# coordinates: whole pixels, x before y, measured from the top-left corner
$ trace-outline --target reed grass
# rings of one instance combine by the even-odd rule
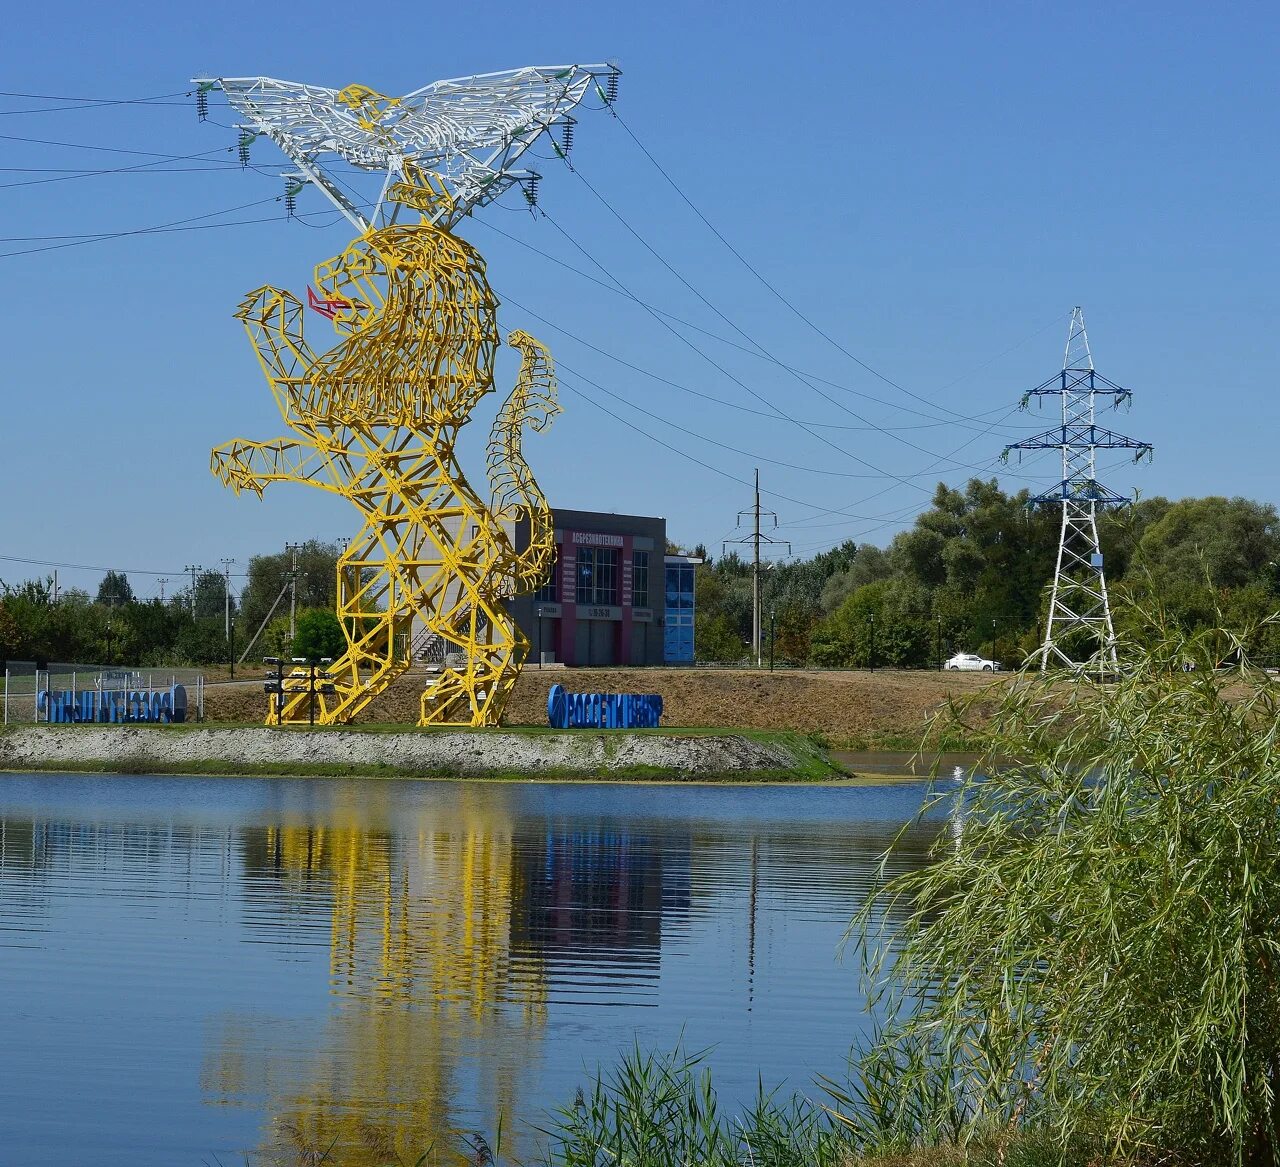
[[[1081,1140],[1104,1146],[1111,1162],[1250,1166],[1280,1161],[1280,792],[1280,689],[1243,651],[1252,634],[1214,628],[1188,638],[1156,613],[1144,613],[1143,648],[1122,645],[1120,674],[1108,682],[1023,675],[1008,689],[992,721],[967,727],[982,740],[984,779],[970,779],[928,867],[891,879],[862,911],[854,927],[885,1028],[859,1062],[864,1099],[901,1138],[961,1142],[995,1128],[1052,1132],[1064,1158]]]

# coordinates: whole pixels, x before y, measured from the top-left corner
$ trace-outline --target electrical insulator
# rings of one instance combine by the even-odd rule
[[[284,203],[288,217],[293,217],[295,213],[297,204],[297,196],[304,186],[304,182],[295,177],[287,177],[285,183]]]
[[[536,207],[538,200],[538,185],[540,181],[540,176],[536,174],[530,174],[525,181],[523,188],[526,199],[531,207]]]
[[[607,101],[611,104],[616,102],[618,96],[619,74],[615,72],[609,75],[606,84],[606,95]]]
[[[562,143],[563,153],[567,156],[571,151],[573,145],[575,122],[571,119],[567,119],[562,126]]]
[[[196,108],[198,120],[205,121],[208,115],[208,98],[207,93],[203,90],[198,90],[196,94]]]
[[[250,156],[249,147],[253,137],[246,131],[241,131],[238,141],[237,146],[239,160],[242,167],[247,167],[250,160]]]

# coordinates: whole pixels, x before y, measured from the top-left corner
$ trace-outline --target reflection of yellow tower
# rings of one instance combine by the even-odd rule
[[[267,829],[261,843],[266,860],[278,873],[285,893],[322,882],[332,898],[330,968],[334,1007],[321,1047],[301,1065],[272,1049],[257,1025],[236,1021],[230,1025],[209,1085],[222,1097],[262,1091],[268,1094],[276,1141],[323,1149],[334,1143],[337,1162],[372,1167],[391,1161],[388,1147],[409,1163],[434,1143],[438,1161],[449,1161],[461,1110],[483,1114],[474,1124],[489,1132],[511,1129],[518,1099],[519,1069],[534,1059],[534,1044],[545,1016],[545,989],[540,969],[525,962],[513,970],[509,945],[513,863],[511,826],[504,813],[493,814],[494,792],[486,790],[481,798],[463,796],[462,828],[422,830],[412,848],[397,847],[386,834],[368,829],[368,809],[348,808],[349,827],[286,825]],[[479,1097],[459,1097],[455,1072],[465,1055],[487,1049]]]
[[[212,470],[229,488],[261,494],[268,483],[290,481],[320,487],[354,503],[363,523],[337,565],[337,611],[347,648],[329,670],[333,685],[318,700],[321,724],[348,722],[411,665],[416,624],[442,653],[444,667],[422,697],[420,724],[496,726],[529,645],[505,609],[507,598],[539,588],[551,566],[553,541],[549,508],[522,457],[522,430],[543,428],[557,411],[553,366],[545,346],[520,331],[510,337],[524,359],[516,390],[498,415],[489,445],[490,499],[482,500],[463,476],[454,451],[458,432],[493,385],[497,306],[478,252],[451,231],[468,213],[523,180],[532,199],[537,177],[515,167],[523,152],[555,125],[565,127],[567,149],[575,108],[593,86],[607,103],[616,96],[617,70],[609,66],[529,68],[438,83],[400,98],[388,98],[361,84],[335,90],[265,78],[203,80],[201,92],[217,86],[256,132],[268,136],[299,166],[298,182],[314,183],[360,232],[347,249],[315,270],[322,297],[311,302],[344,336],[326,353],[315,353],[303,338],[301,301],[269,285],[250,294],[239,310],[289,433],[270,442],[235,440],[213,450]],[[385,177],[368,217],[321,161],[328,158]],[[292,690],[282,706],[269,705],[268,723],[309,720],[313,694]],[[531,545],[517,553],[507,526],[528,519]]]

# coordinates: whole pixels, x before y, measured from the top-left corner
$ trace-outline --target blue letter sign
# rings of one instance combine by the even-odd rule
[[[550,727],[559,729],[578,728],[627,729],[658,727],[663,707],[662,696],[655,694],[568,693],[560,684],[552,685],[548,698],[548,719]]]

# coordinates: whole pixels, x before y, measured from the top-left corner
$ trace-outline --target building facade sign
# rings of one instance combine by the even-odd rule
[[[592,546],[621,548],[624,544],[624,537],[621,535],[593,532],[574,531],[572,535],[572,541],[574,545],[583,546]]]

